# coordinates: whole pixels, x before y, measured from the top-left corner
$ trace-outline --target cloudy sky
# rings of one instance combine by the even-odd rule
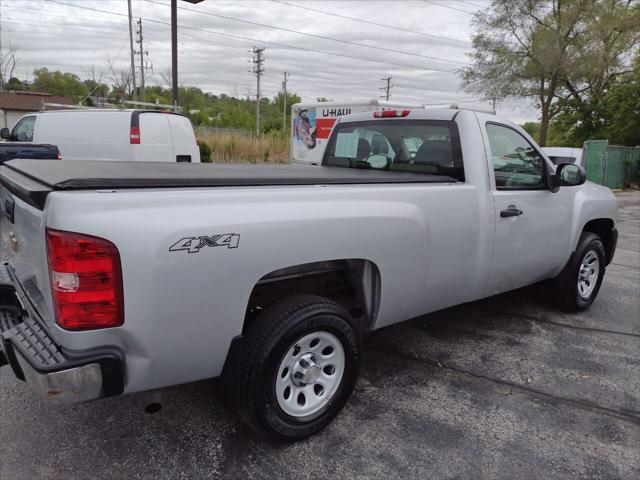
[[[250,73],[251,47],[264,47],[263,95],[272,97],[280,90],[284,70],[290,73],[288,89],[300,95],[304,101],[312,101],[321,96],[337,100],[375,98],[382,94],[383,77],[393,76],[391,98],[396,101],[445,106],[454,103],[473,108],[490,109],[489,104],[478,101],[478,96],[459,91],[456,70],[468,62],[473,12],[488,6],[489,0],[420,0],[300,1],[206,0],[196,6],[179,0],[179,80],[181,84],[197,86],[207,91],[245,96],[255,94],[255,77]],[[14,76],[28,80],[34,69],[42,66],[75,73],[82,78],[88,78],[90,68],[103,73],[107,81],[107,58],[124,67],[129,64],[129,37],[126,0],[0,0],[0,33],[3,49],[10,44],[18,48],[19,63]],[[154,72],[147,83],[163,83],[163,74],[170,66],[170,0],[132,0],[134,19],[142,18],[144,45]],[[537,119],[537,112],[528,104],[510,102],[498,106],[498,112],[518,122]]]

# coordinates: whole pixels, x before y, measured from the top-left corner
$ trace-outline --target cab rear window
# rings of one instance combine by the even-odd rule
[[[374,120],[360,122],[340,123],[336,125],[326,148],[322,164],[328,166],[382,170],[386,171],[450,176],[460,181],[464,181],[464,171],[459,137],[456,122],[448,121],[422,120]]]

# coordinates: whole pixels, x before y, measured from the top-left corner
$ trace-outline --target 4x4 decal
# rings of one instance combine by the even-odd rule
[[[185,237],[179,240],[169,247],[170,252],[186,250],[189,253],[198,253],[203,247],[226,247],[230,249],[239,247],[240,234],[230,233],[207,236]]]

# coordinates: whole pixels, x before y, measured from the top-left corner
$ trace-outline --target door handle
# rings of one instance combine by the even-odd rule
[[[507,209],[500,212],[500,216],[504,218],[507,217],[512,217],[519,216],[523,214],[522,210],[515,207],[517,206],[514,205],[510,205]]]

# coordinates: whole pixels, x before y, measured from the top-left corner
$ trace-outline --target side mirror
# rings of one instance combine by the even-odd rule
[[[576,186],[585,183],[586,179],[586,173],[584,168],[579,165],[571,163],[562,163],[557,166],[555,177],[555,182],[557,186]]]
[[[12,136],[11,137],[11,132],[8,128],[4,127],[5,128],[0,129],[0,137],[4,139],[11,140]]]

